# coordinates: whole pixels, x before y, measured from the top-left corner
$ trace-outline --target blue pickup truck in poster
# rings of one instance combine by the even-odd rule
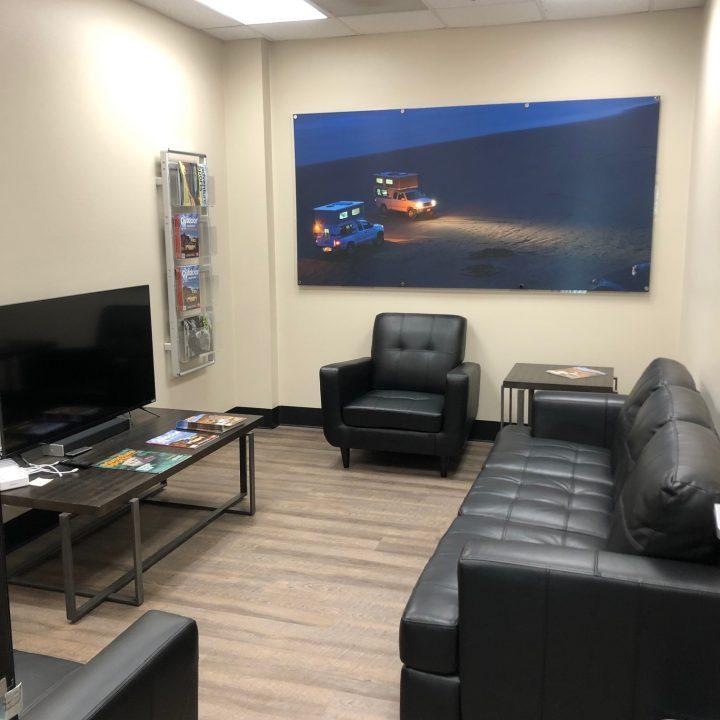
[[[314,208],[315,217],[313,224],[313,233],[317,247],[325,253],[345,253],[351,255],[362,245],[372,245],[376,247],[382,244],[384,240],[384,228],[382,224],[368,222],[364,217],[364,201],[338,201]]]

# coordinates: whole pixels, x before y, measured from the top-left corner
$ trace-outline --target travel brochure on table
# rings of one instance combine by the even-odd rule
[[[157,451],[149,451],[129,449],[125,449],[97,463],[93,467],[105,469],[121,470],[152,473],[162,473],[189,458],[188,454],[180,454]]]
[[[148,444],[159,445],[188,449],[197,449],[209,442],[218,438],[220,436],[213,434],[209,435],[196,432],[190,432],[179,430],[171,430],[161,435],[147,441]]]
[[[551,369],[546,371],[547,373],[567,378],[568,379],[584,379],[589,377],[604,376],[606,373],[602,371],[582,366],[574,366],[572,367],[557,369]]]

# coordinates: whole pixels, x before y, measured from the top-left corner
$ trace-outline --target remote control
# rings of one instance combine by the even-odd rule
[[[93,448],[90,446],[85,446],[73,450],[67,451],[65,454],[66,457],[74,458],[75,457],[91,450]]]

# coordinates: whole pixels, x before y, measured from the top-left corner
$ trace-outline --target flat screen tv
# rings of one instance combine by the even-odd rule
[[[155,394],[149,286],[140,286],[9,305],[0,307],[0,457],[21,453],[44,443],[52,442],[101,423],[154,401]]]

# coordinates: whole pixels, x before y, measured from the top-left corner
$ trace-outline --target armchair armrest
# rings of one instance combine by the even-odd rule
[[[462,436],[462,444],[467,438],[477,415],[479,399],[480,367],[477,363],[465,362],[447,372],[444,412],[443,433]]]
[[[72,673],[23,716],[23,720],[156,720],[198,720],[198,637],[197,626],[194,620],[158,611],[149,611],[87,664]]]
[[[342,414],[342,408],[348,403],[369,390],[373,366],[372,359],[367,357],[326,365],[320,369],[320,388],[324,430],[328,441],[332,444],[340,444],[339,438],[335,437],[343,423]]]
[[[561,391],[537,391],[534,395],[532,414],[532,434],[536,437],[570,441],[605,447],[609,447],[612,443],[617,418],[627,396],[610,393],[573,392]]]
[[[499,541],[472,541],[465,546],[459,565],[459,660],[463,716],[511,720],[565,720],[582,717],[586,720],[632,720],[636,718],[674,718],[678,720],[709,720],[717,717],[720,695],[717,674],[720,667],[720,644],[714,641],[720,634],[720,571],[715,567],[607,552]]]

